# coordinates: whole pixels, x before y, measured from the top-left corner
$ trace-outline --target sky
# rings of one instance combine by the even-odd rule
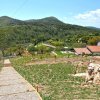
[[[100,0],[0,0],[0,16],[7,16],[22,20],[35,19],[39,19],[47,17],[53,16],[66,23],[79,25],[86,26],[90,26],[99,27],[100,29]]]

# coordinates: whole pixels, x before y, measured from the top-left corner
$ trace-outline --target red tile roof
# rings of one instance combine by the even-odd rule
[[[74,48],[75,52],[78,54],[83,54],[83,53],[87,54],[91,54],[91,52],[86,48]]]
[[[87,49],[91,51],[93,53],[100,53],[100,46],[87,46]]]

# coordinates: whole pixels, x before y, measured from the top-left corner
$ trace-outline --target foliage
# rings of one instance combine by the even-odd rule
[[[88,40],[88,43],[91,45],[96,45],[100,40],[100,35],[99,37],[97,36],[98,37],[93,37]]]
[[[27,50],[28,50],[29,53],[34,54],[37,50],[35,46],[33,45],[29,45]]]
[[[47,53],[51,51],[53,49],[49,47],[45,45],[44,46],[41,42],[40,44],[36,45],[37,52],[41,54]]]
[[[22,54],[23,54],[25,49],[24,45],[18,44],[20,45],[16,45],[12,47],[10,47],[5,50],[5,54],[3,55],[8,56],[13,56],[17,55],[18,56],[22,56]]]
[[[31,43],[35,45],[36,45],[43,42],[52,42],[50,43],[54,45],[59,47],[58,48],[58,49],[62,47],[62,46],[66,46],[67,44],[72,43],[68,46],[71,47],[73,43],[74,46],[74,43],[89,44],[93,44],[93,45],[97,43],[97,41],[100,41],[100,30],[84,27],[78,26],[76,25],[66,24],[60,21],[56,18],[52,17],[44,18],[45,19],[36,20],[22,21],[14,19],[7,17],[3,16],[5,17],[0,18],[1,25],[0,28],[0,50],[2,50],[3,55],[4,53],[4,51],[8,48],[10,48],[16,45],[20,45],[21,44],[26,45]]]

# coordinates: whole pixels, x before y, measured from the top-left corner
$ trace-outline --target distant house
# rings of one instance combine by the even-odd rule
[[[87,46],[87,49],[93,54],[100,54],[100,46]]]
[[[75,51],[77,55],[87,54],[91,54],[91,52],[86,48],[74,48]]]

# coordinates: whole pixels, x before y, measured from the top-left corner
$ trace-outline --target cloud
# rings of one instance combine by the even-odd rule
[[[82,14],[77,14],[79,15],[75,16],[74,17],[79,20],[83,20],[95,22],[100,22],[100,9],[95,9],[97,10],[87,12]]]

